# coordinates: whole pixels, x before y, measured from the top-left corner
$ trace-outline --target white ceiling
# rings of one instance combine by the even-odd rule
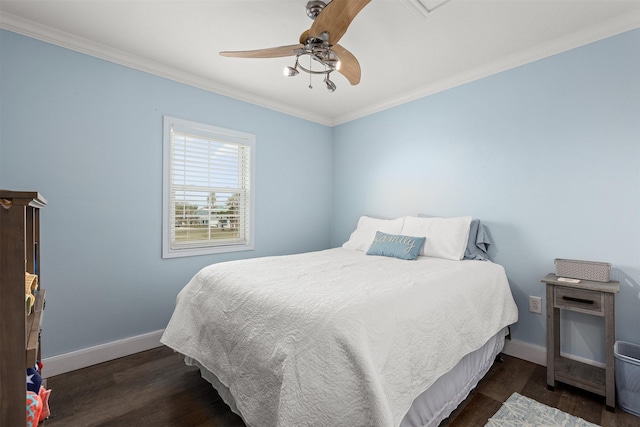
[[[312,22],[305,14],[306,0],[26,0],[11,1],[0,0],[0,24],[3,28],[125,65],[327,125],[336,125],[408,101],[632,29],[640,28],[640,0],[372,0],[354,20],[340,43],[357,57],[362,67],[362,83],[352,87],[342,75],[331,77],[339,89],[329,94],[319,76],[312,77],[313,89],[309,90],[309,75],[303,74],[285,79],[281,70],[294,62],[293,58],[249,59],[220,57],[217,52],[224,50],[246,50],[294,44]]]

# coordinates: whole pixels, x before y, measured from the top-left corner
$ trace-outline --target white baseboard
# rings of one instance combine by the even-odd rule
[[[504,354],[522,359],[542,366],[546,366],[546,347],[540,346],[517,340],[506,340],[503,352]],[[578,361],[586,364],[604,368],[605,364],[601,362],[594,361],[589,359],[562,352],[560,356],[570,359]]]
[[[96,346],[51,357],[43,359],[43,373],[47,378],[115,359],[158,347],[162,345],[159,340],[165,330],[160,330]]]
[[[133,354],[161,346],[160,338],[165,330],[160,330],[104,344],[43,359],[44,373],[47,378]],[[504,354],[522,359],[546,367],[546,348],[514,339],[505,341]],[[562,356],[595,366],[604,367],[603,363],[597,362],[579,357],[562,353]]]
[[[539,365],[546,366],[546,348],[515,339],[505,340],[505,343],[503,351],[504,354],[525,360]]]

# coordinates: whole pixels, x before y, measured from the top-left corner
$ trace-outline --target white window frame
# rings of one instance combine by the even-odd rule
[[[164,115],[163,120],[163,205],[162,258],[172,258],[251,250],[255,249],[255,155],[255,135]],[[248,184],[241,187],[249,196],[245,199],[249,206],[245,208],[245,219],[248,213],[248,219],[243,223],[247,227],[242,234],[247,239],[241,239],[234,242],[209,240],[204,242],[181,245],[176,243],[172,244],[172,236],[175,236],[175,215],[172,215],[172,185],[171,180],[173,163],[172,151],[173,145],[172,132],[175,126],[182,133],[186,133],[207,139],[247,147],[249,151],[249,177]],[[209,188],[205,186],[203,190]]]

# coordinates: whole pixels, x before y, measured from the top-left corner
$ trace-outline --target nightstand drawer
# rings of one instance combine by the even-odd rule
[[[604,314],[603,306],[604,298],[604,293],[602,292],[556,286],[554,296],[554,307],[558,308],[603,316]]]

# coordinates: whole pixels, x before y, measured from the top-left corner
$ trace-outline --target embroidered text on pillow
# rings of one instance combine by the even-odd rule
[[[394,235],[385,234],[378,232],[375,237],[373,242],[372,247],[378,242],[383,243],[392,243],[403,244],[407,246],[403,251],[404,253],[409,254],[415,248],[416,244],[416,238],[410,236]]]
[[[425,237],[419,237],[403,235],[392,235],[377,231],[373,241],[366,255],[375,255],[391,257],[408,260],[415,260],[426,239]]]

